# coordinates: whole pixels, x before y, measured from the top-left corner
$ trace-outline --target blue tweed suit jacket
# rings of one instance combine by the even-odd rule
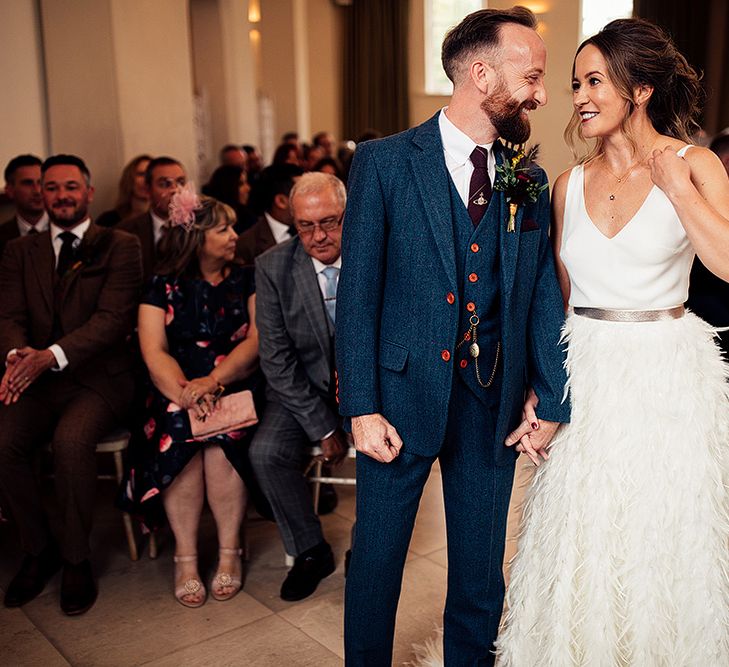
[[[447,169],[436,115],[424,124],[388,138],[364,143],[356,151],[349,179],[349,197],[343,229],[343,262],[337,294],[337,360],[341,414],[348,417],[381,412],[399,431],[406,451],[426,456],[438,453],[444,439],[453,379],[453,352],[459,336],[460,303]],[[501,192],[485,214],[496,217],[500,230],[502,385],[496,424],[496,463],[513,463],[514,453],[499,443],[519,424],[526,385],[532,385],[539,396],[538,417],[561,422],[569,421],[569,403],[563,400],[565,382],[564,351],[558,342],[564,314],[548,236],[550,214],[549,197],[546,189],[535,203],[518,207],[515,233],[505,232],[510,209]],[[538,178],[546,183],[546,175],[539,169]],[[455,304],[446,296],[456,295]]]

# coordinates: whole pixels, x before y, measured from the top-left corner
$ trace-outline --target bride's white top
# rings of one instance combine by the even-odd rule
[[[631,310],[654,310],[674,307],[683,304],[688,297],[689,275],[695,254],[676,212],[666,195],[656,185],[652,188],[638,211],[614,237],[608,239],[592,222],[586,208],[584,194],[584,166],[579,164],[571,170],[567,188],[560,256],[569,274],[571,289],[569,302],[571,306]],[[684,146],[677,154],[682,157],[690,146]]]

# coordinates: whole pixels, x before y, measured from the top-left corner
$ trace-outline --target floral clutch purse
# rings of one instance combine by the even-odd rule
[[[210,438],[214,436],[244,429],[257,424],[258,420],[251,390],[245,390],[239,392],[223,396],[217,400],[215,410],[205,418],[201,420],[196,417],[193,410],[188,410],[193,439],[198,440]]]

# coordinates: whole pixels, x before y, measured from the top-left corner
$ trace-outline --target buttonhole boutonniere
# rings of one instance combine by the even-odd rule
[[[507,232],[515,232],[515,218],[519,206],[536,202],[541,192],[547,188],[548,184],[539,185],[535,171],[535,163],[539,150],[539,144],[527,150],[524,145],[516,146],[507,144],[507,148],[511,149],[515,154],[510,158],[505,158],[503,164],[496,166],[497,177],[494,186],[494,190],[503,192],[509,207],[509,218],[507,224]]]

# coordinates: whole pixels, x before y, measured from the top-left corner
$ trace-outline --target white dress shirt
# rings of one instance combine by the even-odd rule
[[[278,244],[282,243],[292,238],[289,225],[281,222],[272,217],[268,212],[264,212],[265,218],[269,226],[275,241]]]
[[[161,237],[163,232],[163,228],[168,225],[168,221],[163,219],[158,216],[152,211],[150,209],[150,212],[153,224],[153,237],[155,246],[157,245]]]
[[[327,268],[330,266],[341,270],[342,263],[341,254],[334,263],[327,265],[312,256],[311,258],[317,277],[322,298],[325,298],[326,290],[326,285],[327,279],[323,272]],[[336,281],[338,286],[339,275],[337,275]]]
[[[474,169],[470,156],[477,144],[488,152],[488,171],[492,186],[495,180],[496,173],[495,169],[496,165],[495,158],[492,150],[493,142],[485,145],[476,143],[449,120],[446,114],[447,106],[440,111],[438,122],[443,146],[446,165],[455,186],[465,206],[468,206],[470,182]]]
[[[64,231],[69,231],[77,237],[78,243],[74,242],[74,247],[78,247],[82,240],[91,223],[90,219],[88,218],[72,229],[67,230],[52,223],[50,225],[50,229],[53,247],[56,259],[56,265],[58,264],[59,256],[64,241],[59,237]],[[56,360],[57,368],[52,368],[53,371],[63,371],[68,365],[68,360],[62,348],[56,344],[51,344],[48,349],[53,353]]]
[[[47,212],[44,212],[40,219],[34,224],[27,221],[19,214],[16,215],[17,226],[21,237],[26,235],[33,229],[39,233],[46,231],[49,226],[49,220]]]

